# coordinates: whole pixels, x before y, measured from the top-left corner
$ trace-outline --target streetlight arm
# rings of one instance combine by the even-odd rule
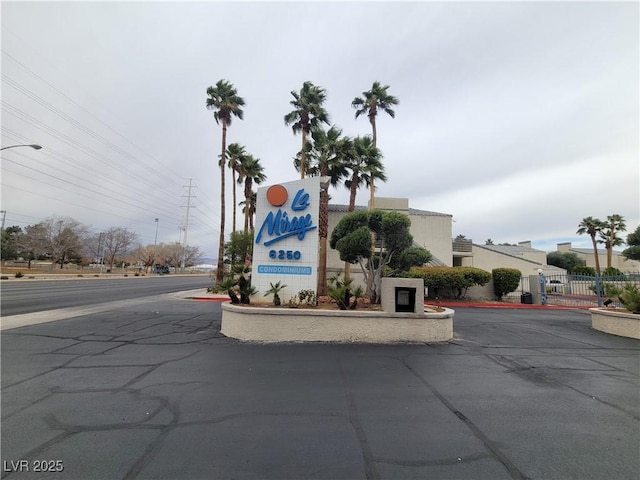
[[[13,145],[5,147],[0,148],[0,150],[3,150],[11,148],[22,147],[30,147],[36,150],[42,149],[43,147],[39,145],[35,144],[22,144],[18,145]]]

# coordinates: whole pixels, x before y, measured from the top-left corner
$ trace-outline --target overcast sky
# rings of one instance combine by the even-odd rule
[[[301,142],[284,123],[283,116],[291,110],[291,92],[309,80],[327,90],[326,107],[333,123],[350,136],[371,134],[366,116],[355,120],[351,101],[380,80],[399,101],[395,119],[382,115],[378,117],[378,145],[383,153],[388,182],[379,184],[378,197],[407,197],[411,207],[454,215],[453,235],[462,234],[478,243],[532,241],[534,247],[553,252],[557,242],[573,241],[575,246],[591,246],[588,238],[576,236],[577,224],[586,216],[624,215],[630,232],[640,224],[639,129],[639,2],[179,2],[1,2],[2,39],[2,146],[38,142],[43,150],[19,148],[2,151],[2,210],[6,210],[6,226],[33,224],[53,215],[71,216],[98,231],[115,225],[135,230],[144,244],[154,243],[158,218],[158,242],[178,241],[187,208],[189,180],[193,185],[187,242],[215,258],[219,232],[219,168],[221,129],[205,106],[207,87],[226,78],[246,101],[243,120],[233,119],[227,141],[240,143],[263,163],[269,184],[299,179],[292,162]],[[333,203],[348,203],[348,191],[344,188],[330,191]],[[356,203],[366,206],[368,191],[360,190]]]

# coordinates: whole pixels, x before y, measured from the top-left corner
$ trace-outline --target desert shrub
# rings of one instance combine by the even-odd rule
[[[422,278],[425,286],[429,289],[430,296],[448,296],[458,298],[463,298],[466,294],[469,287],[476,285],[484,285],[490,281],[491,277],[490,273],[478,268],[472,267],[426,267],[412,267],[406,275],[411,278]]]
[[[494,292],[498,300],[501,300],[503,296],[516,290],[520,283],[521,273],[519,270],[511,268],[496,268],[492,270],[492,275],[494,283]]]
[[[636,314],[640,314],[640,290],[636,284],[631,283],[627,283],[622,290],[622,292],[619,297],[622,304],[626,309]]]
[[[21,272],[19,271],[15,273],[15,278],[21,278],[25,275]]]

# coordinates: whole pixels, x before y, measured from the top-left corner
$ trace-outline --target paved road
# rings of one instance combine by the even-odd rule
[[[219,334],[221,309],[217,302],[188,300],[167,296],[161,302],[131,304],[96,314],[2,331],[2,454],[4,479],[481,479],[638,479],[640,435],[640,342],[591,330],[587,313],[572,311],[460,308],[456,310],[455,341],[430,345],[243,344]],[[53,469],[64,467],[63,472],[43,474],[32,472],[40,460],[51,460]],[[21,464],[30,472],[16,472]]]
[[[3,281],[1,285],[1,316],[7,316],[63,308],[137,298],[165,293],[189,290],[200,287],[204,289],[214,283],[208,275],[168,276],[156,276],[109,278],[92,278],[65,280],[32,280],[26,279]]]

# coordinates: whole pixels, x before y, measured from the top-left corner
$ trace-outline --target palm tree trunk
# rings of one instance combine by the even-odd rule
[[[233,208],[232,232],[236,232],[236,221],[237,209],[236,186],[236,173],[235,160],[231,168],[232,176],[232,186]]]
[[[224,250],[225,228],[225,171],[226,157],[225,153],[226,147],[226,138],[227,124],[223,119],[222,126],[222,154],[220,166],[221,172],[221,196],[220,231],[216,279],[217,283],[221,283],[224,278]]]
[[[328,225],[328,201],[329,203],[328,184],[326,188],[321,188],[320,195],[319,218],[319,265],[318,272],[317,295],[320,296],[327,296],[327,274],[326,270],[327,266],[327,247]]]
[[[245,179],[244,193],[245,197],[245,207],[244,230],[245,235],[249,228],[249,218],[251,210],[251,205],[250,207],[251,199],[251,193],[252,189],[251,182],[252,184],[251,178],[247,177]]]
[[[304,179],[306,174],[306,154],[305,150],[306,140],[306,131],[303,127],[301,135],[302,139],[301,159],[300,168],[301,175],[301,179]]]
[[[601,273],[600,268],[599,257],[595,235],[593,235],[592,237],[591,235],[594,252],[596,271],[599,276]]]

